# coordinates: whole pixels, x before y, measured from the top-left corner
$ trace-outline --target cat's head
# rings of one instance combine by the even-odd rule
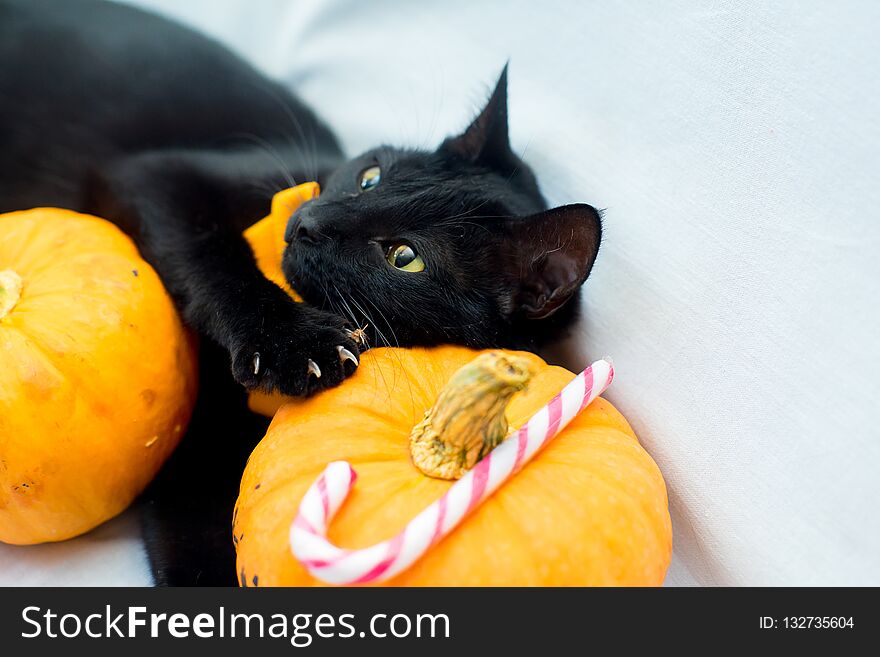
[[[288,223],[283,268],[291,283],[309,304],[337,311],[359,326],[370,324],[371,343],[408,346],[455,343],[478,347],[536,348],[565,329],[577,314],[580,287],[590,272],[601,242],[600,214],[586,203],[547,209],[532,171],[511,149],[508,138],[506,67],[484,109],[462,134],[445,140],[435,152],[379,147],[345,163],[326,178],[320,197],[302,206]]]

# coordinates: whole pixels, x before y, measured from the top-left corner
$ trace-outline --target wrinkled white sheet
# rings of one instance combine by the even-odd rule
[[[196,0],[136,0],[201,27],[295,88],[330,122],[352,153],[384,141],[405,145],[431,145],[465,125],[485,97],[503,63],[510,59],[510,118],[513,144],[535,168],[550,202],[586,201],[607,209],[605,243],[585,292],[588,311],[575,336],[557,351],[573,367],[605,354],[613,356],[618,375],[609,397],[624,412],[666,476],[675,531],[675,555],[667,585],[880,584],[880,523],[876,517],[880,436],[876,421],[880,359],[878,340],[880,101],[877,71],[880,6],[867,0],[841,4],[671,1],[662,3],[556,2],[403,2]],[[64,547],[0,550],[0,583],[146,582],[147,575],[135,527],[120,523]]]

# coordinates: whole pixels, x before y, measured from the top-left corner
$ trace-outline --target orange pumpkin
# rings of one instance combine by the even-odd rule
[[[171,301],[153,269],[140,257],[133,243],[110,222],[60,209],[37,209],[0,215],[0,540],[18,545],[61,540],[81,534],[124,510],[153,477],[184,433],[195,397],[197,373],[193,340],[181,325]]]
[[[418,562],[389,581],[388,585],[426,586],[447,585],[660,585],[671,557],[671,529],[664,482],[658,468],[641,446],[629,425],[610,403],[600,397],[579,415],[548,446]],[[375,349],[364,354],[358,372],[345,384],[313,398],[287,401],[276,414],[266,436],[251,455],[243,477],[233,525],[241,584],[303,586],[320,585],[295,559],[288,544],[290,527],[304,493],[330,461],[349,460],[358,474],[356,486],[332,523],[327,537],[342,548],[363,548],[395,535],[409,520],[444,493],[452,482],[423,475],[413,464],[409,437],[455,372],[480,353],[459,346],[428,349]],[[534,374],[526,390],[514,396],[505,413],[510,427],[518,428],[575,376],[570,371],[548,365],[532,354],[511,352],[527,360]],[[472,419],[478,423],[485,416],[478,403]],[[480,402],[476,395],[462,402]]]

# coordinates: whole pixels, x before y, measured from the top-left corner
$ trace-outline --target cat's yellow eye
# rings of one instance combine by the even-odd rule
[[[422,272],[425,268],[425,264],[422,258],[415,251],[412,247],[406,244],[393,245],[388,251],[387,260],[389,264],[400,270],[410,272]]]
[[[381,168],[378,166],[371,166],[360,173],[359,178],[359,186],[362,191],[368,191],[373,189],[378,186],[381,180]]]

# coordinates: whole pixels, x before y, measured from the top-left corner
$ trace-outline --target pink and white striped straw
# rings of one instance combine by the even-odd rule
[[[613,367],[607,360],[599,360],[579,374],[548,403],[534,414],[527,423],[502,442],[448,489],[444,495],[420,513],[396,536],[367,548],[353,550],[339,548],[326,538],[328,525],[345,500],[356,479],[356,473],[347,461],[331,462],[304,496],[290,531],[290,544],[293,554],[315,578],[331,584],[344,585],[374,583],[388,580],[407,568],[456,527],[468,513],[478,506],[523,466],[546,444],[610,385],[613,378]]]

